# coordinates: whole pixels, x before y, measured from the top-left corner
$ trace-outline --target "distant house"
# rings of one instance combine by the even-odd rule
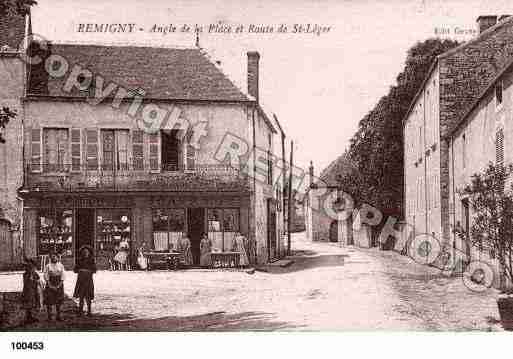
[[[237,88],[203,49],[42,43],[31,42],[28,55],[43,59],[28,66],[22,60],[21,52],[14,50],[0,52],[0,104],[12,106],[20,115],[6,129],[7,146],[0,145],[0,182],[9,184],[2,191],[5,199],[2,205],[23,237],[23,250],[28,257],[42,256],[55,249],[63,255],[63,262],[69,269],[82,245],[92,246],[100,268],[106,268],[120,241],[129,243],[130,258],[134,259],[139,248],[160,251],[176,249],[177,239],[186,233],[191,238],[194,261],[198,264],[200,239],[204,234],[211,238],[215,251],[231,252],[234,237],[239,231],[248,238],[247,249],[254,264],[262,264],[284,254],[281,188],[275,186],[278,178],[283,178],[282,170],[273,165],[275,158],[282,158],[280,143],[284,133],[280,126],[281,138],[277,131],[277,119],[264,110],[259,101],[259,53],[247,53],[248,92]],[[26,27],[19,26],[17,36],[8,36],[11,45],[24,36]]]
[[[477,37],[437,57],[409,109],[403,123],[404,143],[404,175],[405,221],[417,233],[432,234],[443,243],[451,247],[455,240],[451,228],[454,215],[460,212],[463,205],[451,195],[452,187],[450,178],[451,168],[451,148],[447,139],[451,130],[475,100],[505,66],[513,56],[513,17],[505,16],[480,16],[477,20],[479,32]],[[470,145],[463,145],[468,150],[478,150]]]
[[[347,164],[344,155],[331,163],[322,173],[319,178],[315,177],[313,163],[311,163],[309,171],[309,178],[310,184],[303,198],[303,203],[305,223],[306,237],[314,241],[321,241],[340,242],[346,244],[354,244],[352,226],[352,216],[344,216],[341,221],[341,213],[342,195],[343,189],[336,176],[342,174]]]

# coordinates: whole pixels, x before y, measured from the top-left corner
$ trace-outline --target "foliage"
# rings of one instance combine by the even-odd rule
[[[32,0],[0,0],[0,15],[6,14],[7,12],[23,15],[27,14],[31,6],[36,5],[38,1]]]
[[[484,250],[494,253],[500,264],[505,276],[513,284],[513,185],[506,189],[506,184],[509,176],[513,173],[513,167],[504,168],[501,166],[494,166],[491,162],[486,169],[479,173],[473,175],[470,184],[460,191],[460,195],[467,196],[473,213],[472,224],[470,228],[470,235],[467,237],[472,245]]]
[[[457,41],[436,39],[429,39],[414,46],[408,51],[404,70],[397,77],[397,84],[391,87],[388,94],[382,97],[371,111],[361,120],[357,131],[351,139],[348,151],[348,156],[356,169],[339,177],[340,184],[346,191],[352,195],[357,205],[361,203],[367,203],[376,207],[386,215],[403,216],[403,134],[402,122],[415,95],[420,88],[436,56],[459,45]]]
[[[12,119],[16,116],[16,112],[11,110],[6,107],[4,107],[0,109],[0,143],[5,143],[5,140],[3,136],[3,131],[8,123],[10,119]]]

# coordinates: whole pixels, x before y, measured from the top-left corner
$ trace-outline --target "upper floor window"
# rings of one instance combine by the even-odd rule
[[[68,160],[69,146],[69,138],[68,129],[63,129],[45,128],[43,131],[43,170],[46,172],[51,172],[64,171]]]
[[[102,170],[128,170],[128,148],[129,130],[101,130],[102,144]]]
[[[500,80],[496,83],[495,88],[495,96],[496,106],[497,108],[501,108],[502,107],[503,99],[503,84],[502,80]]]

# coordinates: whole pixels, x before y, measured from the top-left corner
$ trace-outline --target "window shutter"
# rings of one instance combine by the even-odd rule
[[[132,147],[133,169],[139,171],[144,170],[144,132],[141,130],[132,130]]]
[[[150,171],[155,172],[160,172],[160,132],[158,132],[154,134],[148,134],[149,149],[149,153]]]
[[[86,129],[86,154],[87,170],[98,170],[98,141],[98,129]]]
[[[41,132],[42,132],[40,128],[32,128],[31,131],[31,172],[41,172],[42,168],[41,159],[41,141],[42,143],[41,136]]]
[[[504,161],[504,138],[503,129],[501,129],[497,131],[496,136],[496,166],[501,167],[503,167]]]
[[[71,156],[71,172],[79,172],[81,169],[81,156],[82,152],[81,145],[81,129],[72,128],[71,131],[71,152],[70,150]]]
[[[186,151],[186,165],[187,170],[195,170],[195,164],[196,150],[193,145],[187,144]]]

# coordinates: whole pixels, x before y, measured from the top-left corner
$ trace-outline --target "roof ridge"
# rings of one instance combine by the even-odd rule
[[[188,50],[199,50],[196,46],[175,45],[167,45],[163,44],[153,45],[147,43],[129,42],[119,42],[91,41],[87,42],[81,41],[69,41],[71,40],[61,41],[58,40],[56,41],[53,40],[49,42],[53,45],[67,46],[102,47],[127,47],[150,48],[158,49],[160,48],[165,49]]]
[[[503,20],[490,27],[481,33],[476,37],[464,43],[437,56],[437,58],[442,59],[464,49],[468,46],[477,42],[483,40],[492,34],[496,30],[513,21],[513,15]]]

